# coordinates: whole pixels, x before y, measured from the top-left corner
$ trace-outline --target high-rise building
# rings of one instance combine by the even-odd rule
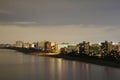
[[[100,45],[96,43],[92,44],[90,46],[90,56],[100,56],[101,54],[101,52]]]
[[[79,44],[79,53],[81,54],[85,54],[89,55],[90,49],[90,45],[89,44],[91,43],[84,41],[83,42]]]
[[[51,42],[47,41],[45,43],[45,52],[51,52]]]
[[[118,42],[117,47],[118,54],[120,57],[120,42]]]
[[[60,50],[66,51],[68,47],[69,44],[67,43],[60,43],[62,44],[58,44],[58,52],[61,53],[62,51]]]
[[[45,49],[45,42],[43,41],[39,42],[37,42],[37,46],[39,50],[44,51]]]
[[[55,42],[51,42],[51,52],[56,53],[58,53],[58,44]]]
[[[120,43],[119,41],[117,47],[118,45],[118,50],[120,53]]]
[[[75,45],[68,45],[67,52],[67,53],[71,53],[72,52],[74,54],[78,54],[79,52],[78,51],[78,47]]]
[[[106,42],[102,42],[101,45],[101,50],[104,55],[106,55],[110,54],[111,50],[112,52],[113,47],[112,42],[104,41]]]
[[[22,47],[23,43],[23,41],[16,41],[15,46],[16,47]]]

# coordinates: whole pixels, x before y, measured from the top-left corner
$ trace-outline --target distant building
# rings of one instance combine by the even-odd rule
[[[39,42],[37,42],[37,48],[42,51],[46,50],[45,49],[45,42],[43,41]]]
[[[120,42],[117,43],[119,44],[114,45],[113,44],[114,48],[113,50],[118,52],[117,53],[120,57]]]
[[[22,49],[23,41],[16,41],[15,45],[13,46],[17,47],[21,47]]]
[[[118,50],[120,53],[120,43],[119,41],[117,47],[118,45]]]
[[[12,45],[10,44],[0,44],[0,47],[12,47]]]
[[[112,42],[104,41],[106,42],[102,42],[101,45],[101,50],[103,55],[109,55],[113,48]]]
[[[89,44],[91,43],[84,41],[83,42],[79,44],[79,54],[85,54],[89,55],[90,49],[90,45]]]
[[[100,45],[96,43],[97,44],[91,44],[90,47],[90,54],[88,55],[93,56],[101,56],[101,52]]]
[[[45,52],[51,52],[51,42],[47,41],[45,43]]]
[[[58,51],[60,54],[61,50],[62,50],[66,51],[66,48],[67,49],[69,44],[67,43],[60,43],[62,44],[58,44]],[[65,49],[65,50],[64,50],[64,49]]]
[[[34,43],[30,43],[29,46],[29,48],[35,48],[35,47]]]
[[[60,47],[60,52],[59,53],[63,54],[67,54],[67,48],[65,47],[61,48]]]
[[[38,46],[37,42],[32,43],[34,44],[34,48],[37,49],[39,49]]]
[[[22,48],[29,48],[30,46],[29,45],[31,44],[27,43],[23,43],[22,46]]]
[[[51,52],[56,53],[58,53],[58,44],[55,42],[51,42]]]
[[[75,54],[79,53],[78,50],[79,52],[79,48],[75,45],[68,45],[67,52],[68,53],[74,52],[72,53]]]

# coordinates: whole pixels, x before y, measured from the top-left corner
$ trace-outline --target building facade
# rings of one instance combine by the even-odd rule
[[[101,53],[104,55],[109,55],[111,52],[113,48],[112,42],[104,41],[106,42],[102,42],[101,45]]]
[[[47,41],[46,40],[44,48],[46,49],[44,51],[48,53],[51,52],[51,42]]]
[[[85,54],[89,55],[90,49],[90,43],[85,41],[83,41],[83,42],[79,44],[79,54]]]

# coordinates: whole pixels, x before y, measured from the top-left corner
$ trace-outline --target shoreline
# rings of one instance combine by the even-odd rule
[[[114,60],[107,60],[99,58],[95,58],[82,56],[73,56],[61,54],[51,53],[45,53],[38,50],[33,49],[19,48],[0,48],[1,49],[8,49],[15,50],[19,52],[21,52],[25,54],[36,56],[52,57],[56,58],[60,58],[73,61],[77,61],[82,62],[94,64],[104,66],[112,67],[116,68],[120,68],[120,61]]]
[[[120,64],[116,62],[112,61],[112,62],[99,59],[94,59],[90,58],[92,59],[87,58],[89,59],[76,57],[71,57],[66,55],[57,54],[59,55],[43,55],[41,56],[49,57],[60,58],[73,61],[76,61],[88,63],[98,65],[111,67],[118,68],[120,68]],[[36,56],[40,56],[38,55],[33,55]],[[38,52],[38,54],[39,54],[39,53]]]

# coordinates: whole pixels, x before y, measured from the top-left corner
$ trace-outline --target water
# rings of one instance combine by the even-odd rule
[[[24,53],[17,52],[13,50],[0,49],[0,80],[120,80],[120,69],[116,68],[109,67],[97,65],[85,63],[84,62],[72,61],[59,58],[44,57],[28,55],[22,54]]]

